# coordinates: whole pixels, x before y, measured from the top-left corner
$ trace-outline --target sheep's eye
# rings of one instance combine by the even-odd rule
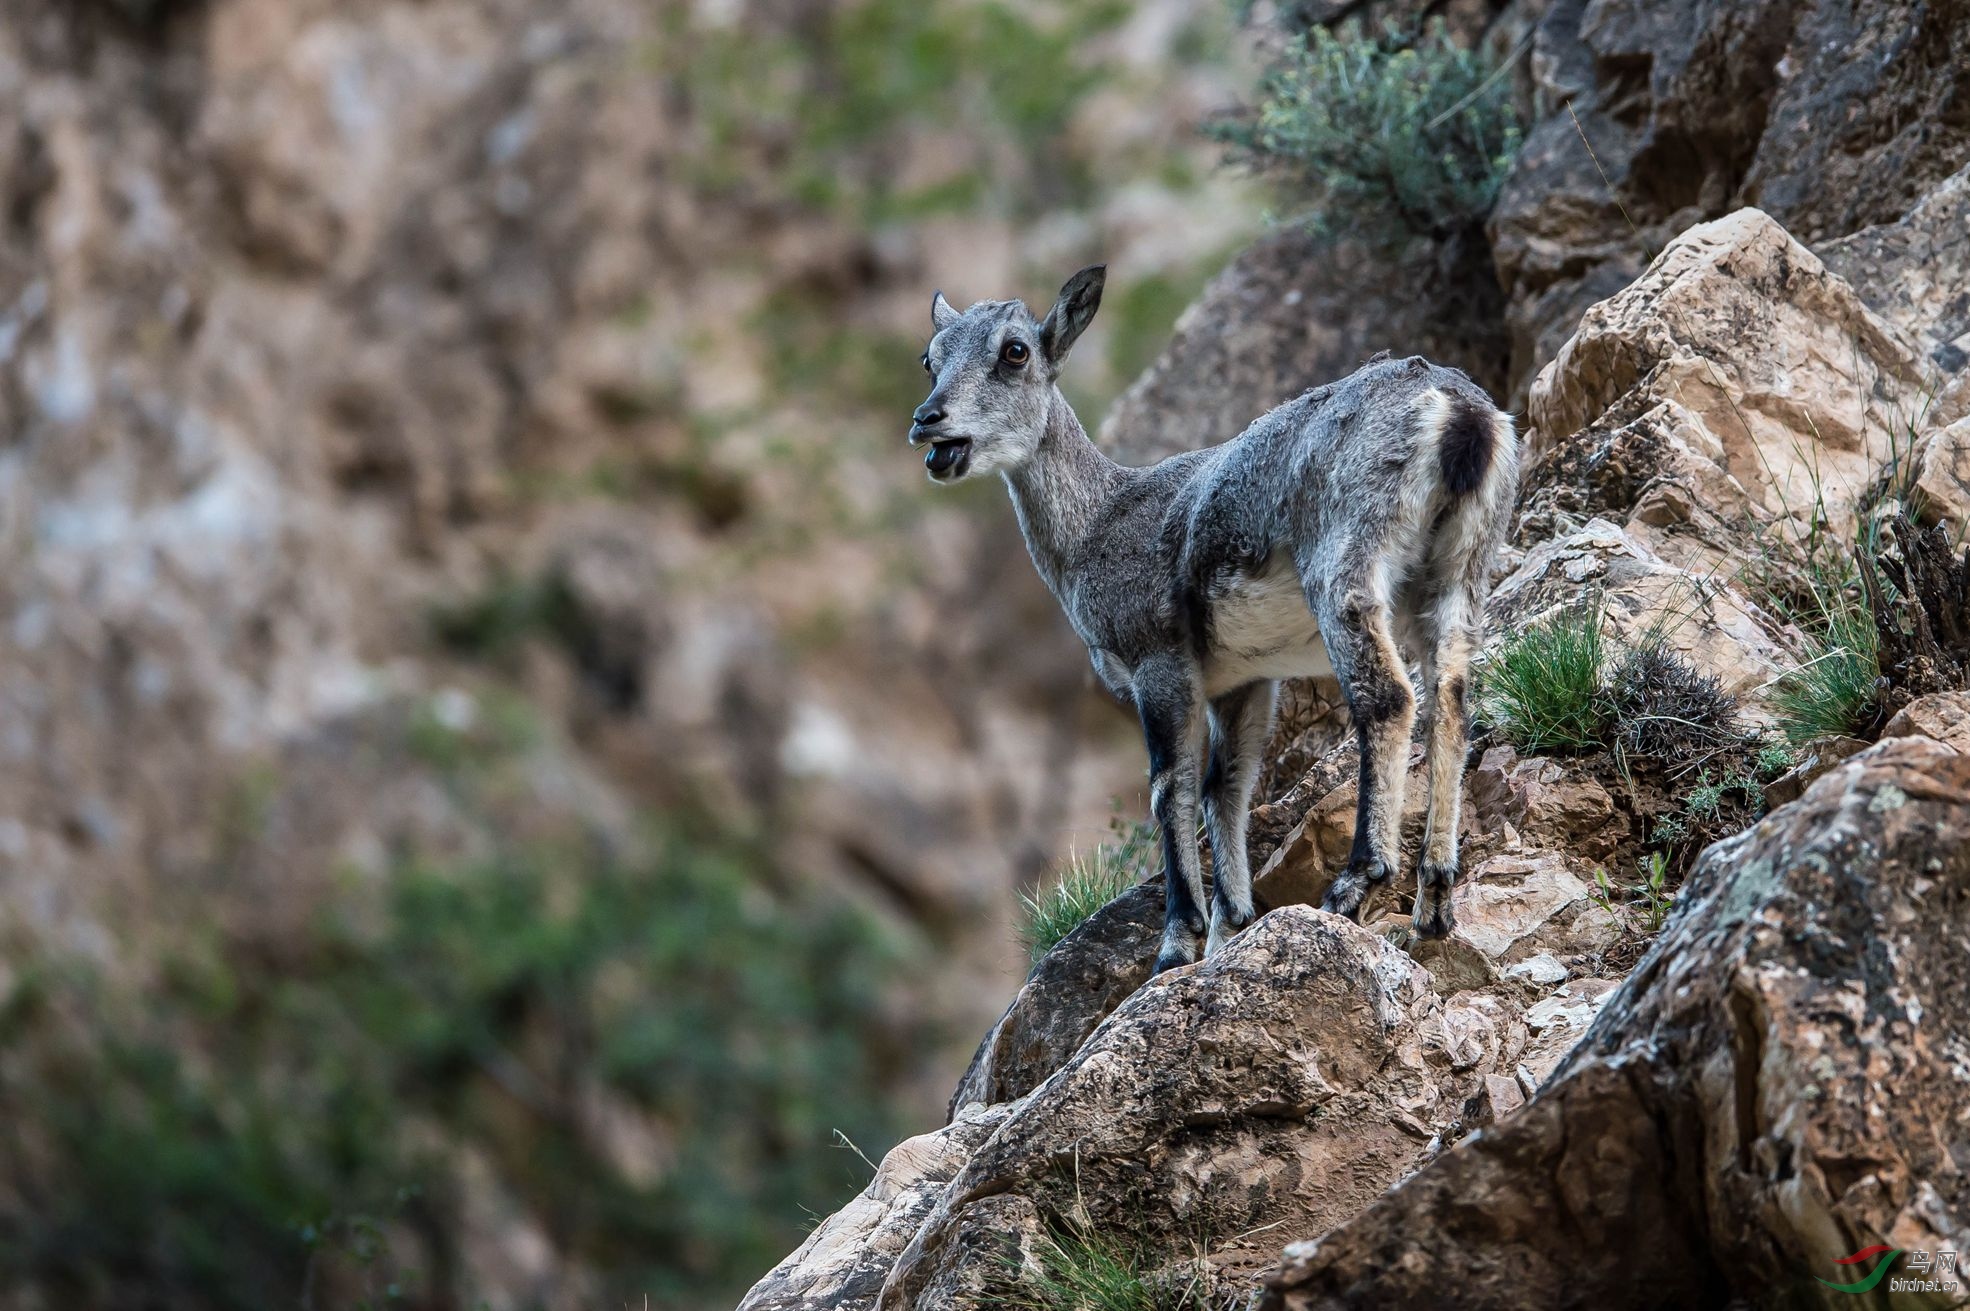
[[[922,367],[927,374],[931,374],[932,372],[930,361],[927,351],[921,358]]]
[[[1001,359],[1008,365],[1014,367],[1022,367],[1027,361],[1029,353],[1028,347],[1021,341],[1015,339],[1005,343],[1001,352]]]

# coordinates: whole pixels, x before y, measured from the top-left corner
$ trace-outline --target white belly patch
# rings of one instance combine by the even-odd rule
[[[1330,675],[1333,670],[1298,578],[1291,566],[1276,562],[1259,574],[1239,580],[1212,599],[1211,610],[1213,640],[1205,670],[1206,696],[1215,696],[1254,681]]]

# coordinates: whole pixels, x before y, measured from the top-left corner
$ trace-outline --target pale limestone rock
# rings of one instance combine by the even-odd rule
[[[1816,505],[1822,505],[1836,529],[1851,523],[1854,500],[1907,439],[1936,380],[1909,340],[1874,313],[1849,285],[1760,210],[1746,209],[1684,231],[1630,286],[1586,311],[1575,334],[1532,385],[1529,404],[1538,452],[1616,414],[1618,423],[1670,401],[1674,411],[1658,411],[1677,440],[1676,465],[1706,459],[1743,491],[1746,507],[1757,522],[1803,538]]]

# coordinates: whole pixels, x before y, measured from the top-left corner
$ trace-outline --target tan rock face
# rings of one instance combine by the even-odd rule
[[[1787,663],[1775,635],[1781,630],[1777,621],[1726,581],[1705,572],[1673,566],[1612,522],[1595,518],[1576,531],[1535,546],[1511,575],[1495,586],[1491,601],[1491,641],[1497,642],[1514,630],[1598,597],[1610,635],[1635,644],[1656,635],[1700,672],[1715,677],[1727,693],[1747,693],[1770,682]]]
[[[1735,1294],[1753,1300],[1841,1273],[1834,1261],[1875,1242],[1909,1250],[1963,1250],[1970,1241],[1970,1165],[1962,1157],[1970,1106],[1960,1035],[1970,1020],[1970,957],[1962,948],[1970,913],[1970,759],[1932,740],[1888,740],[1821,777],[1801,799],[1703,856],[1664,935],[1528,1106],[1436,1159],[1353,1221],[1320,1239],[1293,1244],[1267,1280],[1266,1307],[1482,1307],[1588,1305],[1616,1308],[1711,1304]]]
[[[1835,524],[1851,523],[1852,501],[1900,449],[1905,451],[1931,381],[1911,344],[1869,309],[1855,291],[1761,211],[1742,210],[1679,235],[1632,285],[1587,311],[1577,331],[1532,385],[1529,406],[1535,452],[1597,422],[1619,401],[1625,414],[1652,411],[1677,443],[1676,463],[1706,458],[1742,491],[1760,523],[1780,525],[1803,538],[1816,504],[1824,504]]]
[[[1892,717],[1882,730],[1882,738],[1917,737],[1927,739],[1964,754],[1970,754],[1970,692],[1948,692],[1928,695],[1916,699]]]
[[[1970,529],[1970,417],[1966,417],[1934,432],[1924,439],[1917,453],[1915,496],[1911,509],[1911,517],[1924,524],[1943,524],[1960,540]]]
[[[1213,1258],[1222,1268],[1244,1269],[1277,1243],[1251,1232],[1270,1224],[1321,1229],[1357,1209],[1409,1170],[1428,1148],[1441,1110],[1437,1074],[1425,1054],[1420,1026],[1441,1006],[1420,966],[1376,936],[1345,920],[1302,906],[1269,913],[1208,963],[1161,977],[1131,996],[1055,1075],[1018,1104],[951,1183],[888,1279],[878,1306],[897,1309],[920,1306],[977,1230],[973,1211],[993,1199],[1023,1198],[1040,1217],[1076,1216],[1102,1231],[1130,1233],[1151,1250],[1184,1251],[1196,1231],[1213,1235]],[[1002,1233],[1002,1252],[1018,1258],[1017,1234]]]
[[[872,1305],[897,1256],[908,1243],[945,1188],[979,1146],[1007,1118],[1010,1106],[970,1107],[943,1129],[906,1140],[890,1150],[863,1192],[819,1225],[805,1243],[755,1285],[740,1304],[740,1311],[847,1311]]]

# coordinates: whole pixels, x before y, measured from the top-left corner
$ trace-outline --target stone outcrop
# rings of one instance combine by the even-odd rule
[[[1970,29],[1963,4],[1886,0],[1858,6],[1829,0],[1711,4],[1693,0],[1624,7],[1583,0],[1560,0],[1545,9],[1528,62],[1538,118],[1505,184],[1490,225],[1494,254],[1508,294],[1515,385],[1522,389],[1572,334],[1582,312],[1627,284],[1672,237],[1689,226],[1747,204],[1758,206],[1813,245],[1899,220],[1961,167],[1970,149],[1970,130],[1945,107],[1961,100]]]
[[[895,1267],[877,1305],[887,1310],[952,1304],[929,1293],[954,1270],[985,1259],[970,1246],[971,1235],[996,1235],[1001,1277],[1048,1222],[1067,1216],[1100,1230],[1127,1232],[1137,1245],[1178,1258],[1197,1234],[1212,1234],[1212,1260],[1221,1269],[1248,1269],[1268,1251],[1277,1228],[1322,1230],[1367,1203],[1421,1160],[1438,1132],[1439,1078],[1425,1052],[1422,1029],[1441,1005],[1421,967],[1379,937],[1334,915],[1298,906],[1267,915],[1208,963],[1157,979],[1125,1002],[1058,1072],[1022,1101],[955,1177]]]
[[[1924,418],[1930,377],[1914,347],[1769,216],[1748,208],[1680,234],[1629,287],[1593,307],[1530,390],[1528,446],[1535,458],[1583,431],[1594,440],[1626,424],[1643,426],[1657,448],[1631,492],[1594,508],[1635,518],[1638,530],[1666,536],[1688,521],[1681,507],[1701,504],[1711,515],[1752,520],[1734,525],[1741,540],[1754,526],[1803,538],[1819,506],[1839,529],[1850,524],[1854,499],[1909,442]]]
[[[1843,1273],[1834,1262],[1873,1244],[1930,1252],[1970,1246],[1970,1162],[1962,1157],[1970,1100],[1960,1034],[1970,1009],[1970,958],[1962,947],[1970,903],[1970,763],[1951,749],[1925,739],[1884,741],[1818,780],[1801,799],[1703,857],[1668,928],[1575,1049],[1523,1110],[1447,1152],[1349,1223],[1324,1237],[1292,1245],[1265,1282],[1268,1308],[1597,1306],[1615,1309],[1760,1300]]]
[[[980,1045],[951,1098],[948,1110],[954,1119],[967,1105],[1002,1103],[1025,1095],[1069,1060],[1099,1023],[1147,980],[1163,925],[1164,895],[1160,881],[1135,887],[1093,914],[1036,964],[1010,1005]]]

